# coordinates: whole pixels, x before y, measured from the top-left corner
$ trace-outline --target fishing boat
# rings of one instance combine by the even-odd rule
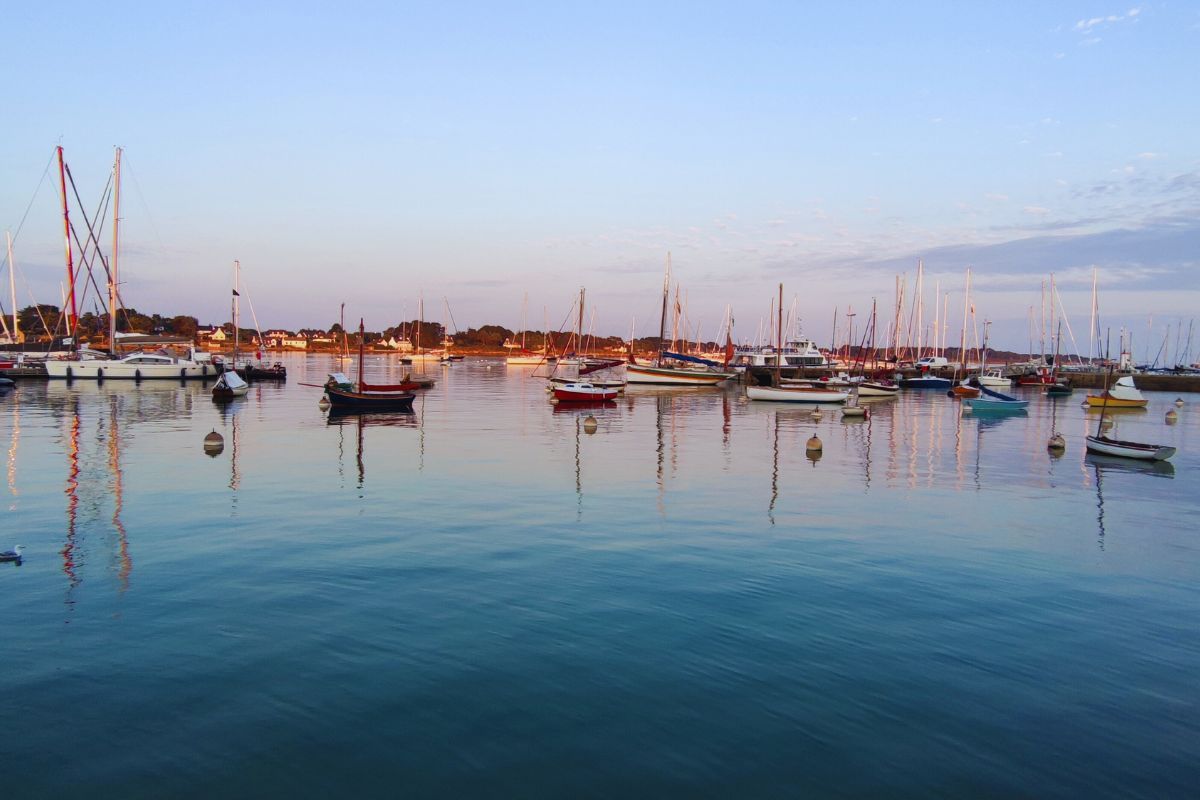
[[[1012,380],[1004,375],[1003,369],[995,368],[984,369],[977,377],[978,384],[992,388],[1008,388],[1012,386]]]
[[[555,400],[562,402],[601,402],[615,399],[619,393],[617,389],[598,386],[588,382],[574,382],[554,386],[553,393]]]
[[[1123,376],[1100,395],[1087,395],[1085,402],[1090,407],[1125,408],[1144,408],[1148,405],[1148,401],[1135,386],[1132,376]]]
[[[391,385],[369,385],[363,379],[365,326],[360,318],[358,373],[358,382],[349,388],[345,388],[345,383],[337,383],[332,378],[346,378],[336,373],[324,387],[325,391],[332,408],[368,411],[374,410],[411,411],[415,395],[404,388],[405,384]]]
[[[1014,411],[1026,409],[1029,404],[1028,400],[1016,398],[985,387],[980,387],[981,396],[976,398],[963,398],[963,405],[975,410],[994,411]]]

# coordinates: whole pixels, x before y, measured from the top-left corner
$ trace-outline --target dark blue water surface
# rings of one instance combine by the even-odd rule
[[[632,390],[610,408],[579,412],[549,405],[542,381],[493,359],[436,368],[440,383],[417,401],[415,415],[326,420],[314,388],[333,362],[295,356],[288,385],[258,384],[232,407],[215,407],[203,385],[25,384],[0,401],[7,520],[0,549],[26,544],[23,565],[0,564],[3,797],[519,797],[728,796],[1185,797],[1200,787],[1200,437],[1200,397],[1191,395],[1173,427],[1163,421],[1176,396],[1150,393],[1150,410],[1119,415],[1117,436],[1179,446],[1172,464],[1152,468],[1084,457],[1083,436],[1098,423],[1076,396],[1055,403],[1035,395],[1027,416],[975,417],[939,393],[915,393],[875,406],[865,422],[745,400],[739,390]],[[1044,444],[1056,428],[1068,437],[1066,455],[1051,458]],[[205,456],[200,441],[213,429],[224,436],[224,452]],[[375,357],[372,377],[397,377],[402,367]],[[805,442],[815,431],[825,443],[820,459],[806,457]]]

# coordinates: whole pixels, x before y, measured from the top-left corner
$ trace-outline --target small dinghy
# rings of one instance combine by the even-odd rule
[[[981,396],[977,398],[963,398],[962,404],[975,410],[992,411],[1025,410],[1029,404],[1028,400],[1021,399],[990,389],[986,386],[980,386]]]

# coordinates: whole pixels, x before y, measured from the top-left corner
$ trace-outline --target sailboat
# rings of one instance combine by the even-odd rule
[[[239,344],[239,307],[238,274],[240,267],[239,261],[234,260],[234,287],[232,293],[232,307],[231,314],[234,337],[232,356],[230,367],[219,377],[212,390],[213,401],[228,401],[247,394],[249,386],[237,372],[237,363]]]
[[[521,327],[521,339],[519,347],[519,354],[506,356],[506,364],[514,366],[538,366],[546,360],[546,352],[540,354],[529,351],[526,346],[527,326],[527,310],[528,294],[523,296]],[[517,344],[506,342],[504,346],[511,350],[517,349]]]
[[[46,376],[53,379],[177,379],[204,378],[218,371],[207,353],[201,354],[189,346],[187,357],[181,357],[162,351],[138,351],[116,359],[116,317],[118,305],[117,280],[119,228],[120,174],[122,149],[118,147],[115,154],[113,192],[113,242],[108,279],[109,297],[109,342],[110,358],[97,357],[93,351],[85,355],[77,351],[69,359],[45,361]],[[74,282],[72,277],[68,323],[72,328],[77,318],[75,307]],[[70,250],[70,223],[66,222],[68,229],[68,267],[70,273],[72,261]],[[60,147],[58,153],[61,183],[64,179],[61,174],[65,168]],[[63,193],[64,211],[67,203],[64,184]]]
[[[964,295],[964,307],[961,331],[960,335],[959,364],[956,374],[960,381],[949,391],[953,396],[964,398],[976,398],[980,396],[982,390],[977,386],[971,385],[967,372],[966,359],[967,355],[966,340],[966,332],[969,306],[970,278],[970,267],[966,272]]]
[[[651,365],[638,365],[631,351],[626,369],[626,380],[632,384],[643,384],[685,386],[713,386],[735,377],[737,373],[726,365],[695,356],[666,351],[666,321],[670,284],[670,254],[668,253],[660,323],[659,352]]]
[[[361,411],[382,410],[411,412],[415,394],[401,389],[402,385],[371,385],[366,383],[364,379],[365,325],[360,318],[358,366],[357,382],[348,389],[331,381],[325,385],[325,391],[332,409],[340,409]]]
[[[774,372],[775,386],[747,386],[746,393],[749,400],[809,403],[845,403],[849,396],[849,392],[808,385],[782,385],[781,380],[781,358],[777,357]],[[782,352],[782,340],[783,318],[782,312],[783,288],[782,282],[779,286],[779,316],[777,328],[777,352]]]
[[[1062,321],[1059,320],[1056,337],[1054,359],[1052,374],[1054,382],[1045,386],[1044,391],[1045,395],[1051,397],[1067,396],[1074,392],[1068,380],[1061,377],[1058,372],[1060,354],[1061,334]]]
[[[1113,389],[1104,392],[1100,406],[1101,412],[1096,435],[1086,437],[1086,449],[1092,453],[1151,461],[1159,461],[1171,458],[1177,451],[1175,447],[1113,439],[1103,435],[1104,415],[1110,403],[1115,399],[1120,401],[1119,397],[1111,397],[1124,381],[1128,381],[1128,388],[1132,388],[1132,379],[1127,376],[1119,379]],[[1088,398],[1089,403],[1094,398],[1090,394]],[[1111,366],[1108,373],[1111,378],[1112,370]],[[1142,406],[1146,405],[1143,397]],[[1131,391],[1137,392],[1136,388]]]
[[[1085,401],[1089,407],[1112,408],[1144,408],[1148,405],[1148,401],[1135,386],[1132,376],[1123,376],[1099,395],[1088,394]]]

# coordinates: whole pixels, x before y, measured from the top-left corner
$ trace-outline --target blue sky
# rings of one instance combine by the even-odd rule
[[[347,4],[76,4],[8,13],[0,226],[15,230],[30,208],[16,245],[21,301],[56,302],[63,268],[54,185],[41,179],[53,147],[61,141],[84,197],[92,204],[111,169],[113,144],[125,147],[123,297],[133,307],[218,321],[226,315],[230,262],[237,257],[263,325],[324,326],[335,320],[339,304],[377,329],[414,316],[420,293],[435,318],[447,297],[459,327],[495,322],[516,327],[526,291],[532,326],[547,312],[555,327],[583,285],[602,334],[656,331],[662,268],[668,251],[687,295],[689,318],[711,336],[731,303],[741,338],[753,337],[781,280],[797,303],[806,334],[828,341],[834,308],[891,307],[895,275],[925,263],[929,306],[935,282],[960,293],[966,266],[974,267],[975,305],[1002,347],[1027,345],[1027,308],[1040,302],[1041,281],[1055,271],[1076,336],[1087,330],[1092,265],[1100,270],[1102,323],[1149,340],[1200,308],[1200,112],[1193,83],[1200,70],[1200,3],[859,3]]]

